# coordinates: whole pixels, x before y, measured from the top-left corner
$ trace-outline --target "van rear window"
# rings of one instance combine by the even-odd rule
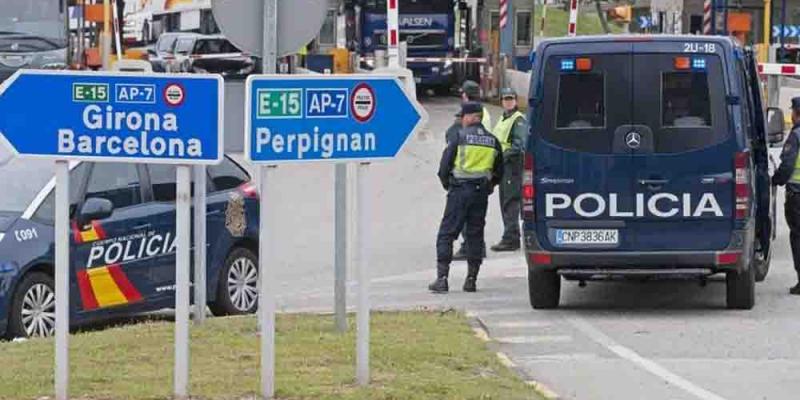
[[[707,72],[664,72],[662,76],[662,126],[667,127],[685,128],[690,127],[708,127],[712,125],[711,116],[711,108]]]
[[[580,74],[564,74],[559,77],[557,117],[557,129],[574,129],[601,128],[605,126],[604,77],[602,73],[584,73]]]

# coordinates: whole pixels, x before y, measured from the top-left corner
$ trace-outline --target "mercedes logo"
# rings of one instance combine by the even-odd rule
[[[626,137],[625,141],[628,147],[632,149],[637,149],[640,147],[642,138],[641,137],[641,136],[638,132],[634,131],[629,133]]]

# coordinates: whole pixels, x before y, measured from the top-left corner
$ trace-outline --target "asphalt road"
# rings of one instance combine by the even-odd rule
[[[457,99],[434,98],[423,101],[432,119],[426,130],[411,140],[399,160],[370,166],[372,248],[370,253],[371,299],[376,309],[453,308],[464,310],[482,320],[498,351],[505,353],[525,377],[541,382],[566,399],[704,399],[797,399],[800,385],[800,297],[788,296],[788,287],[796,282],[788,246],[788,231],[780,217],[776,251],[768,279],[757,286],[757,306],[751,311],[725,310],[725,287],[723,279],[711,280],[705,288],[695,281],[635,283],[590,283],[586,289],[565,281],[562,288],[562,308],[551,311],[533,311],[527,299],[526,267],[521,253],[499,255],[490,253],[481,275],[478,294],[464,294],[460,289],[466,266],[455,262],[449,295],[432,295],[425,288],[434,275],[434,239],[444,204],[444,193],[434,175],[444,143],[443,134],[458,107]],[[293,166],[280,168],[274,179],[281,196],[270,205],[278,211],[276,253],[272,265],[278,276],[278,307],[284,312],[333,310],[333,166]],[[496,194],[491,200],[486,235],[487,243],[495,243],[501,235]],[[349,309],[353,309],[356,283],[349,281]]]

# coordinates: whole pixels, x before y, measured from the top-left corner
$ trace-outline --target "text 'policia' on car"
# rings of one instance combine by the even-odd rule
[[[523,179],[523,220],[527,253],[530,300],[533,308],[551,308],[559,306],[561,278],[583,281],[616,277],[705,277],[718,273],[726,273],[728,308],[751,309],[755,301],[754,283],[764,279],[769,268],[775,219],[775,193],[769,182],[767,143],[780,142],[783,132],[768,132],[754,56],[728,38],[691,36],[601,36],[544,41],[536,51],[537,58],[531,78],[530,110],[531,132]]]
[[[83,162],[70,164],[70,211],[72,226],[70,257],[70,322],[75,325],[174,306],[175,274],[175,204],[176,190],[174,166]],[[13,337],[48,336],[54,332],[55,313],[54,270],[54,183],[52,162],[15,159],[0,167],[0,178],[5,192],[0,197],[0,336]],[[227,157],[220,165],[208,167],[207,240],[207,275],[208,305],[215,315],[254,313],[257,303],[257,284],[258,202],[257,193],[246,172]]]

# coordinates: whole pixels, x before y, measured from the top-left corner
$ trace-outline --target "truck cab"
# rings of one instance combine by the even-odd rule
[[[701,280],[718,273],[726,274],[728,308],[751,309],[755,302],[754,282],[765,279],[769,267],[775,219],[775,194],[769,180],[768,137],[756,64],[752,54],[728,38],[691,36],[598,36],[545,41],[538,46],[529,95],[531,130],[525,162],[523,186],[523,222],[531,304],[535,308],[558,307],[562,279],[584,281],[623,277],[641,279],[672,277],[695,277]]]

